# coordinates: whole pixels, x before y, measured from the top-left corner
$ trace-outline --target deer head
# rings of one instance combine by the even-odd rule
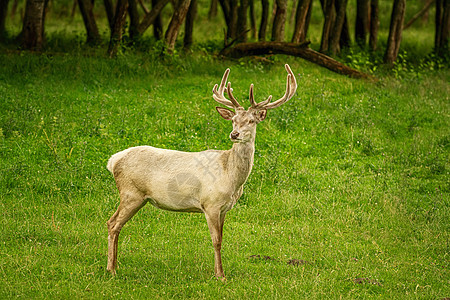
[[[233,130],[230,134],[230,138],[232,142],[238,143],[253,142],[256,134],[256,125],[265,119],[267,114],[267,110],[275,108],[283,104],[292,98],[297,88],[297,83],[294,75],[288,64],[285,64],[286,71],[288,72],[287,79],[286,90],[284,96],[277,100],[271,103],[272,95],[262,102],[256,103],[254,99],[253,84],[250,85],[249,99],[251,104],[251,106],[246,110],[241,106],[232,94],[231,82],[226,82],[231,69],[226,70],[223,76],[220,86],[216,84],[213,89],[213,96],[214,100],[221,104],[222,104],[233,110],[221,107],[216,107],[216,110],[224,119],[233,121]],[[225,90],[229,96],[229,100],[225,98],[224,94]]]

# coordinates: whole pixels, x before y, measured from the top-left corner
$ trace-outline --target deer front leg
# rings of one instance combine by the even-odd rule
[[[225,213],[221,214],[220,210],[216,211],[206,211],[205,214],[210,232],[211,237],[215,253],[215,277],[223,281],[226,280],[223,269],[222,265],[221,254],[222,234],[224,221],[225,217]]]

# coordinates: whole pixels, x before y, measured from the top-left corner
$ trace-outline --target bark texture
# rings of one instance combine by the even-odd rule
[[[39,51],[42,50],[44,39],[44,25],[46,0],[27,0],[26,5],[22,31],[20,35],[21,45],[24,49],[33,50]]]
[[[384,57],[384,63],[389,64],[387,65],[392,65],[396,59],[398,54],[401,41],[403,25],[404,18],[406,6],[406,0],[394,0],[393,8],[391,18],[390,28],[387,46],[386,51]]]
[[[284,36],[285,24],[287,12],[287,0],[276,0],[276,9],[273,23],[272,32],[272,40],[275,41],[282,41],[284,40]]]
[[[300,43],[305,41],[306,37],[307,23],[309,21],[307,17],[308,17],[308,12],[311,8],[311,6],[312,0],[299,0],[295,16],[295,22],[294,33],[292,38],[292,42],[296,43]]]
[[[167,30],[165,34],[165,42],[167,49],[169,53],[173,52],[178,34],[180,28],[188,12],[191,0],[180,0],[173,14]]]
[[[95,18],[93,12],[93,1],[89,0],[78,0],[78,4],[84,23],[86,29],[87,37],[87,43],[94,44],[98,44],[100,41],[100,36]]]

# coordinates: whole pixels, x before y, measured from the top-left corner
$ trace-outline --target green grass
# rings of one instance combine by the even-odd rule
[[[22,54],[0,54],[0,82],[0,298],[213,298],[241,299],[250,298],[421,298],[438,299],[450,296],[449,245],[449,74],[447,69],[401,79],[385,76],[376,84],[337,75],[300,60],[277,56],[273,65],[221,62],[209,57],[188,56],[160,59],[152,55],[125,54],[112,61],[97,55],[38,55]],[[296,96],[282,107],[269,112],[267,119],[258,126],[255,165],[239,202],[227,215],[224,232],[223,255],[227,283],[217,282],[213,276],[213,251],[205,219],[201,214],[173,213],[146,206],[123,228],[119,242],[119,270],[115,279],[106,274],[107,231],[106,222],[117,207],[119,198],[112,177],[105,167],[109,156],[130,146],[145,145],[188,151],[231,148],[228,136],[232,126],[217,115],[211,93],[213,85],[219,81],[226,67],[231,66],[230,80],[240,102],[247,103],[249,83],[254,83],[259,102],[270,94],[281,97],[285,83],[285,72],[281,64],[287,61],[297,76],[299,87]],[[286,264],[291,258],[308,262],[297,266]],[[271,260],[250,258],[251,255],[270,256]],[[364,278],[362,285],[354,282],[357,278]]]

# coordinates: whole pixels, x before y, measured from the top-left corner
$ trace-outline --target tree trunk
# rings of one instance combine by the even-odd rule
[[[293,25],[295,20],[297,9],[297,0],[293,0],[292,3],[292,7],[290,11],[288,23],[291,27],[292,23]]]
[[[158,21],[158,17],[159,17],[162,10],[167,4],[170,0],[158,0],[155,5],[154,3],[150,12],[144,16],[141,22],[138,27],[138,31],[141,36],[146,30],[147,30],[150,25],[154,24]],[[158,26],[154,26],[154,28],[159,28]],[[159,36],[154,35],[158,38]],[[162,26],[161,29],[162,31]]]
[[[89,0],[78,0],[78,5],[80,9],[86,30],[87,34],[87,43],[90,44],[98,44],[100,41],[100,36],[96,22],[93,12],[93,1]]]
[[[448,53],[449,49],[449,41],[450,19],[450,0],[437,0],[436,3],[435,29],[435,51],[438,56],[443,56]]]
[[[45,12],[46,0],[27,0],[26,5],[22,31],[20,34],[21,45],[24,49],[41,51],[42,50],[44,39],[44,28]]]
[[[344,24],[346,13],[347,4],[347,0],[335,0],[336,8],[336,17],[333,28],[332,29],[330,40],[330,50],[333,55],[334,55],[339,52],[340,52],[340,43],[341,35]]]
[[[269,11],[269,1],[267,0],[262,0],[262,10],[261,21],[258,36],[258,40],[260,41],[264,41],[266,37],[267,28]]]
[[[277,8],[276,6],[276,11],[273,23],[272,34],[272,40],[275,41],[283,41],[284,39],[284,34],[285,24],[287,12],[287,0],[276,0]]]
[[[254,0],[249,0],[250,16],[250,21],[251,35],[252,39],[256,39],[257,38],[256,19],[255,9],[254,4]]]
[[[355,25],[355,40],[358,45],[362,48],[364,48],[366,44],[366,40],[367,34],[369,27],[369,7],[370,9],[369,2],[371,0],[357,0],[357,11]]]
[[[229,57],[237,58],[246,56],[250,56],[272,54],[282,54],[300,57],[324,67],[334,72],[356,78],[360,78],[376,80],[374,77],[344,65],[341,63],[323,54],[308,48],[307,43],[302,44],[279,42],[256,42],[254,43],[244,43],[238,44],[233,47],[225,49],[220,53],[223,55]]]
[[[162,39],[163,29],[163,22],[161,13],[159,12],[156,16],[153,22],[153,32],[154,36],[157,40],[161,40]],[[152,0],[152,9],[156,7],[158,3],[159,2],[163,1],[161,0]],[[166,4],[168,2],[167,0]]]
[[[114,6],[111,1],[112,0],[103,0],[107,17],[110,30],[112,30],[114,21]]]
[[[238,42],[246,42],[247,40],[247,18],[248,4],[248,0],[240,0],[240,3],[238,11],[238,24],[237,28],[238,28],[237,34],[237,38]]]
[[[180,0],[173,14],[167,30],[165,34],[165,42],[168,53],[172,53],[174,49],[179,30],[185,18],[189,8],[191,0]]]
[[[387,48],[384,57],[384,63],[389,64],[387,65],[392,65],[396,59],[398,54],[401,41],[403,25],[404,18],[406,6],[406,0],[394,0],[393,8],[391,16],[390,30],[387,44]]]
[[[128,0],[129,2],[128,10],[130,22],[129,27],[129,31],[130,39],[134,41],[138,40],[141,36],[138,30],[139,24],[139,15],[138,8],[136,0]]]
[[[194,23],[197,13],[197,0],[191,0],[191,1],[188,12],[187,13],[185,24],[184,48],[185,49],[190,49],[191,46],[193,42],[193,33]]]
[[[375,51],[377,47],[378,30],[379,26],[379,13],[378,0],[371,0],[370,5],[370,27],[369,44],[369,48],[373,51]]]
[[[295,43],[299,43],[304,42],[304,39],[307,35],[303,33],[306,31],[306,25],[307,20],[308,12],[310,9],[311,4],[312,0],[299,0],[296,12],[295,18],[295,22],[294,33],[292,38],[292,42]]]
[[[227,34],[227,39],[232,39],[236,38],[238,29],[237,30],[238,22],[238,0],[219,0],[220,5],[221,5],[227,27],[227,29],[226,36]]]
[[[218,0],[211,0],[211,3],[210,8],[208,14],[208,19],[211,20],[217,16],[217,12]]]
[[[123,32],[123,27],[125,23],[128,5],[128,0],[118,0],[116,6],[116,10],[113,22],[113,26],[111,32],[110,41],[108,51],[109,57],[113,57],[117,54],[118,48],[122,39]]]
[[[344,24],[343,24],[339,42],[340,46],[341,49],[350,47],[351,43],[350,33],[348,21],[347,14],[345,14],[344,19]]]
[[[323,28],[321,42],[320,48],[320,52],[324,53],[328,52],[329,48],[329,41],[330,37],[331,29],[333,25],[335,17],[334,8],[334,0],[325,0],[324,3],[323,9],[324,13],[324,19],[325,17]]]
[[[7,13],[8,11],[8,6],[9,0],[0,0],[0,41],[2,41],[6,35],[5,25]]]

